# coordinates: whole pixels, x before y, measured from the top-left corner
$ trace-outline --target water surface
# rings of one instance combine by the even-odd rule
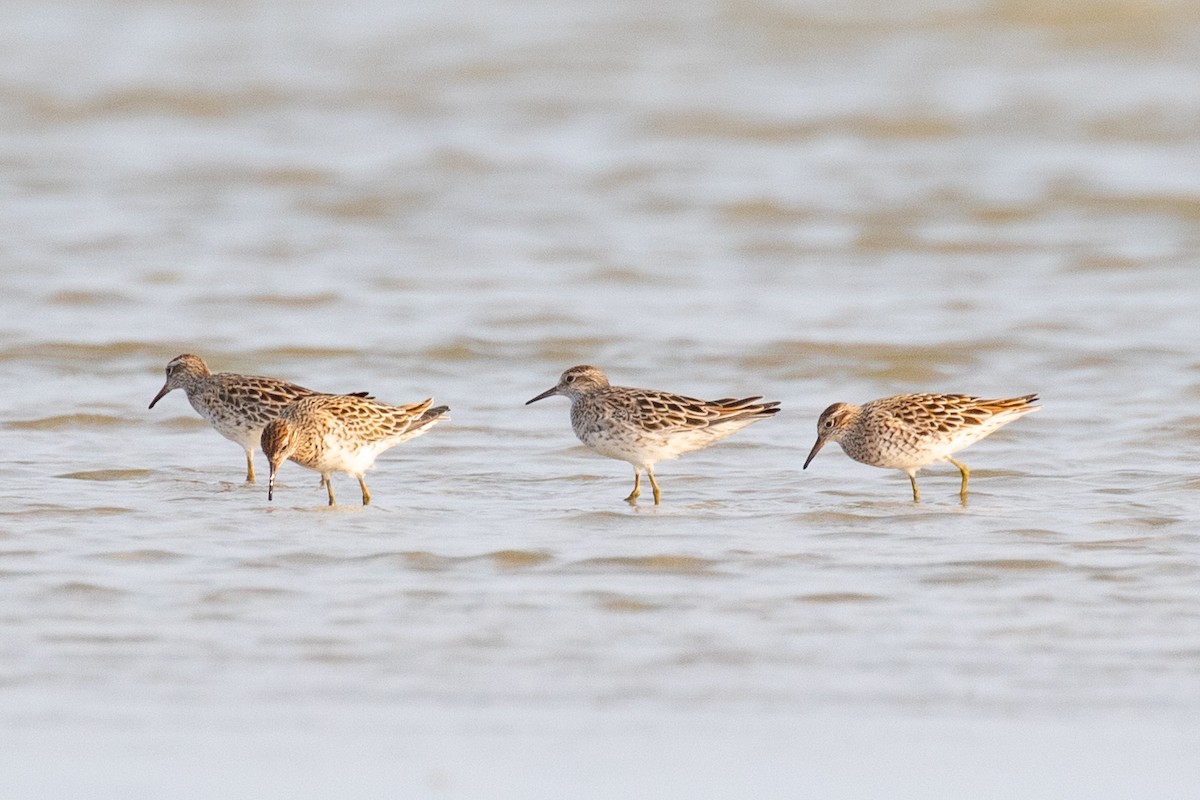
[[[1190,797],[1200,776],[1194,755],[1200,708],[1200,361],[1195,340],[1200,246],[1200,17],[1189,3],[660,3],[288,4],[62,3],[16,5],[0,27],[4,259],[1,325],[0,736],[3,796],[682,797]],[[330,391],[368,390],[396,404],[435,396],[453,420],[382,457],[368,477],[374,503],[362,509],[352,480],[334,478],[343,507],[327,509],[316,475],[287,464],[275,502],[242,481],[243,459],[174,393],[148,411],[168,359],[198,352],[216,369],[274,375]],[[565,400],[522,406],[575,363],[596,363],[616,382],[712,397],[755,393],[782,401],[784,412],[713,448],[658,467],[665,504],[628,507],[629,466],[588,453],[571,435]],[[922,504],[913,506],[905,476],[853,463],[832,446],[802,472],[824,406],[920,389],[1003,395],[1040,391],[1044,407],[962,454],[973,475],[965,508],[953,466],[922,472]]]

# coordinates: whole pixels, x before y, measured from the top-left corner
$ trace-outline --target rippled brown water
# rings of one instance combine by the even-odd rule
[[[61,3],[9,8],[0,31],[3,270],[1,318],[0,737],[2,796],[795,797],[1191,797],[1200,778],[1194,754],[1200,705],[1200,354],[1196,344],[1200,232],[1200,11],[1187,2],[672,3],[281,4]],[[386,401],[445,401],[454,420],[383,457],[369,477],[373,506],[326,509],[315,476],[290,465],[275,503],[240,482],[243,458],[173,394],[147,411],[168,359],[189,350],[217,369],[275,375],[320,388],[367,389]],[[717,447],[659,466],[664,506],[627,507],[629,467],[588,454],[571,436],[565,401],[521,405],[575,362],[602,365],[615,381],[710,396],[762,392],[785,410]],[[1044,409],[966,451],[973,494],[961,507],[954,468],[927,469],[915,507],[905,477],[852,463],[833,447],[800,470],[825,405],[917,390],[1042,394]]]

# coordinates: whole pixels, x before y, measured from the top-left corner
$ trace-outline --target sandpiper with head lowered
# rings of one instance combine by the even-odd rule
[[[311,395],[299,399],[284,409],[280,416],[266,425],[261,435],[261,445],[270,467],[268,499],[272,500],[277,473],[283,461],[289,460],[320,473],[328,492],[329,506],[336,505],[330,473],[344,472],[357,478],[361,488],[363,505],[370,504],[371,497],[363,476],[381,453],[424,432],[434,424],[446,419],[447,406],[431,407],[432,400],[401,406],[392,406],[373,399],[350,395]]]
[[[610,385],[604,373],[596,367],[581,365],[565,370],[556,385],[528,401],[526,405],[554,395],[566,396],[571,402],[571,422],[577,437],[587,446],[604,456],[629,462],[635,473],[634,488],[626,500],[633,504],[640,494],[640,474],[645,471],[652,487],[656,506],[660,503],[661,494],[652,470],[656,463],[714,444],[754,422],[778,413],[779,402],[759,402],[760,396],[737,399],[729,398],[707,401],[660,391]]]
[[[920,468],[944,460],[956,465],[962,475],[960,497],[965,504],[969,472],[968,467],[951,456],[1025,414],[1038,410],[1036,394],[1002,399],[983,399],[967,395],[926,393],[899,395],[871,401],[861,406],[838,402],[825,409],[818,421],[818,437],[804,464],[805,470],[827,441],[837,441],[850,458],[869,465],[900,470],[910,477],[914,502],[921,500],[915,476]]]
[[[263,428],[297,398],[316,394],[314,390],[275,378],[233,373],[212,373],[200,357],[190,354],[182,354],[171,360],[166,367],[166,381],[149,405],[151,409],[167,394],[175,389],[184,389],[191,406],[223,436],[241,446],[246,454],[247,482],[254,483],[253,451],[258,446]]]

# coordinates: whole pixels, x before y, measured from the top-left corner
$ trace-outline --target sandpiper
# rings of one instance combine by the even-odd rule
[[[827,441],[837,441],[848,456],[857,461],[874,466],[901,470],[910,477],[914,502],[921,500],[915,474],[921,468],[944,459],[955,465],[962,475],[960,497],[965,504],[969,474],[967,466],[951,456],[1025,414],[1038,410],[1036,394],[1002,399],[983,399],[967,395],[927,393],[900,395],[875,400],[860,406],[836,402],[823,411],[818,421],[818,437],[804,464],[805,470]]]
[[[666,392],[610,385],[604,373],[596,367],[581,365],[565,370],[556,385],[528,401],[527,405],[555,394],[570,398],[572,427],[580,441],[602,455],[631,463],[635,474],[634,488],[626,500],[633,505],[640,494],[640,477],[644,469],[652,486],[655,505],[660,504],[661,494],[653,472],[654,463],[714,444],[754,422],[779,412],[778,402],[759,403],[760,396],[705,401]]]
[[[166,381],[149,405],[150,410],[167,394],[177,388],[183,388],[192,407],[223,436],[241,446],[246,454],[247,482],[254,483],[253,451],[258,445],[264,425],[276,418],[294,400],[317,393],[311,389],[274,378],[233,373],[212,373],[200,357],[190,354],[182,354],[171,360],[166,367]],[[364,397],[368,396],[366,392],[357,394]]]
[[[266,425],[261,436],[261,445],[270,467],[268,499],[272,500],[276,476],[283,461],[287,459],[320,473],[328,492],[329,506],[336,505],[331,478],[332,472],[345,472],[357,478],[361,488],[363,505],[369,504],[371,497],[363,476],[381,453],[424,432],[434,424],[446,419],[447,406],[431,407],[432,400],[401,406],[391,406],[373,399],[352,395],[322,395],[314,394],[297,400],[284,409],[279,417]]]

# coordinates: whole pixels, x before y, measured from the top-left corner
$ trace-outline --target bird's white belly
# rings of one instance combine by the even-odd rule
[[[610,458],[626,461],[636,466],[645,467],[651,466],[659,461],[673,459],[685,453],[706,447],[732,433],[741,426],[730,425],[718,427],[703,428],[687,431],[674,431],[667,435],[646,434],[635,436],[611,435],[605,432],[593,431],[580,439],[598,453]]]
[[[253,449],[258,447],[262,432],[263,426],[250,423],[239,419],[232,415],[215,414],[209,409],[201,405],[192,404],[196,411],[220,434],[227,439],[238,444],[246,449]]]
[[[979,440],[1000,426],[981,427],[964,431],[958,435],[937,441],[925,440],[900,444],[895,443],[890,447],[884,448],[865,459],[856,459],[877,467],[897,469],[905,471],[914,470],[945,460]]]
[[[324,440],[322,451],[309,467],[323,473],[332,472],[343,472],[354,475],[361,475],[371,468],[382,448],[370,445],[351,447],[346,446],[343,440],[335,436],[327,436]]]

